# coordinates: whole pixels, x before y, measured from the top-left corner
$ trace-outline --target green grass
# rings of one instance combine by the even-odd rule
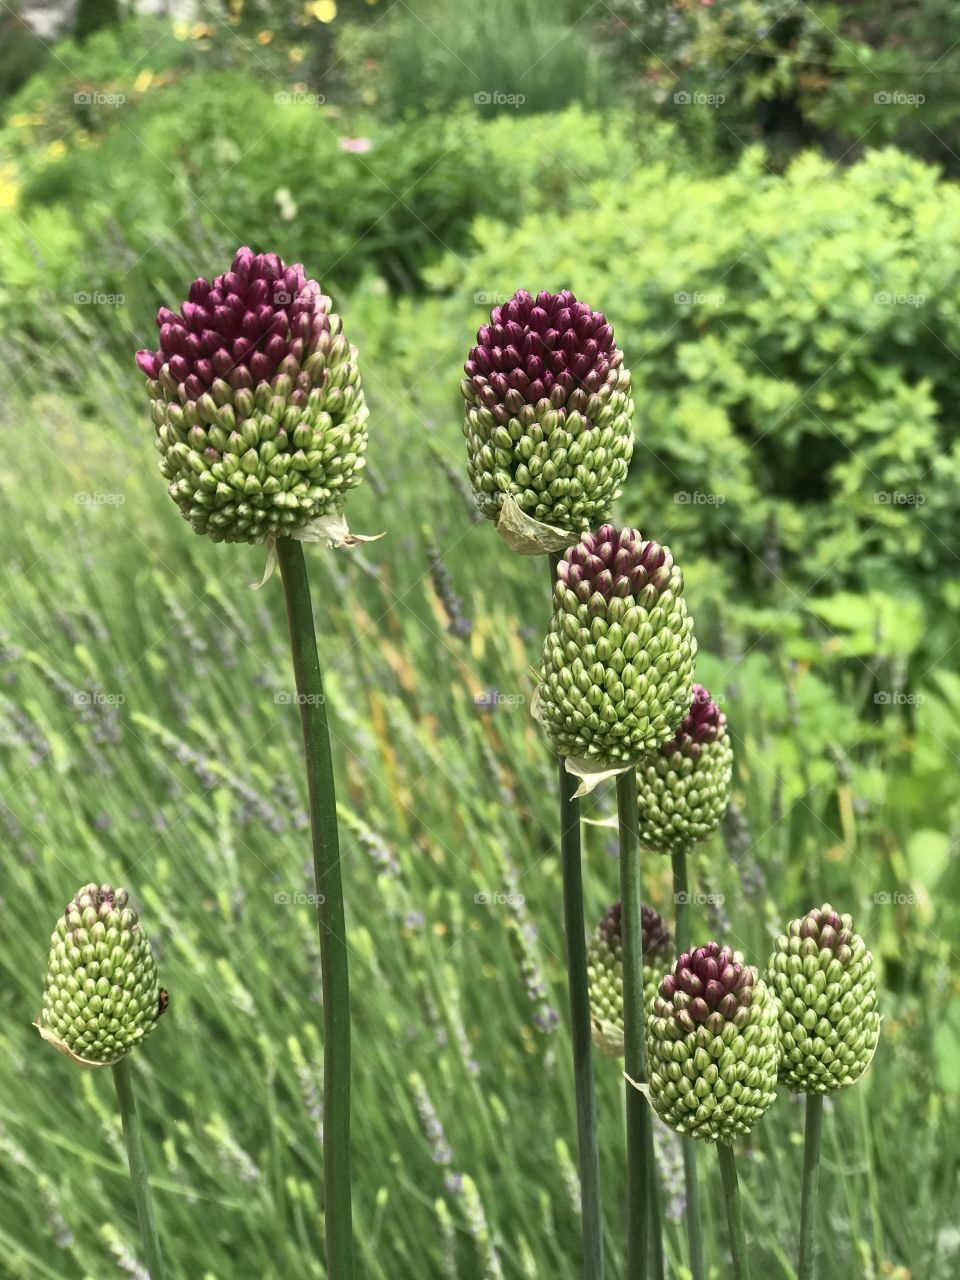
[[[36,1036],[48,935],[70,895],[88,879],[126,884],[154,943],[171,1010],[134,1065],[165,1252],[172,1277],[322,1276],[318,967],[313,907],[276,899],[310,891],[304,790],[279,578],[251,592],[265,565],[262,550],[216,547],[189,532],[157,476],[144,397],[136,370],[67,336],[55,354],[76,375],[69,399],[44,382],[50,356],[25,374],[0,409],[3,437],[0,692],[0,819],[5,833],[0,1003],[0,1242],[4,1276],[77,1280],[124,1274],[119,1254],[139,1244],[109,1075],[75,1069]],[[579,1266],[572,1069],[567,1031],[554,767],[527,707],[548,606],[541,562],[513,557],[452,484],[462,467],[456,381],[470,331],[424,334],[429,356],[414,379],[395,328],[418,318],[418,306],[360,292],[344,309],[362,353],[372,409],[369,479],[349,502],[351,527],[389,536],[349,554],[310,548],[309,560],[337,759],[354,1008],[354,1206],[361,1275],[372,1280],[435,1276],[576,1277]],[[708,562],[689,564],[688,595],[703,645],[697,677],[725,698],[737,745],[737,800],[755,839],[738,863],[736,838],[713,840],[690,871],[699,890],[725,894],[726,938],[762,965],[778,926],[823,899],[853,911],[882,965],[884,1029],[874,1068],[861,1086],[836,1100],[824,1119],[822,1280],[901,1274],[931,1280],[956,1274],[958,992],[956,862],[949,840],[957,804],[948,703],[932,686],[909,735],[894,709],[882,732],[847,708],[850,679],[821,631],[808,630],[804,664],[789,667],[792,631],[717,610],[724,588]],[[738,1159],[755,1276],[793,1276],[799,1213],[802,1106],[783,1093]],[[622,1272],[625,1229],[622,1081],[616,1063],[596,1063],[609,1274]],[[587,916],[593,920],[619,892],[608,828],[585,826]],[[706,1251],[716,1277],[729,1267],[716,1160],[702,1151]],[[454,635],[430,565],[437,546],[472,628]],[[648,859],[643,878],[654,903],[670,914],[670,861]],[[585,802],[587,819],[613,817],[610,787]],[[669,1224],[665,1245],[676,1268],[685,1248],[682,1224]],[[921,895],[919,905],[875,903],[881,892]],[[917,835],[917,796],[940,795]],[[692,935],[703,941],[715,928],[698,905]],[[474,703],[490,687],[504,695],[490,711]],[[626,493],[620,516],[643,524]],[[444,1131],[426,1133],[431,1105]]]

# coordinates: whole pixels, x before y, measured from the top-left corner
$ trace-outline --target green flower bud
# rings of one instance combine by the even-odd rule
[[[608,908],[596,927],[588,946],[588,971],[593,1041],[600,1052],[612,1056],[624,1056],[623,976],[622,955],[622,909],[619,901]],[[665,964],[669,963],[672,956],[672,944],[667,926],[657,910],[643,905],[641,909],[644,991],[646,1004],[655,993],[657,982]]]
[[[697,842],[704,839],[717,828],[729,803],[732,780],[733,756],[725,718],[702,685],[693,684],[693,704],[675,736],[642,761],[637,770],[640,820],[640,839],[644,847],[667,854],[686,853]]]
[[[780,1054],[776,1001],[756,969],[744,964],[740,954],[711,942],[679,957],[672,973],[665,975],[648,1007],[647,1028],[648,1079],[651,1102],[658,1115],[671,1128],[690,1137],[729,1144],[748,1133],[774,1100]]]
[[[839,915],[828,903],[793,921],[776,941],[766,977],[777,1002],[782,1051],[780,1079],[794,1091],[828,1093],[854,1084],[868,1068],[877,1046],[880,1023],[873,956],[855,930],[851,915]]]
[[[584,534],[558,564],[552,615],[542,657],[539,690],[540,717],[557,755],[587,760],[606,768],[631,764],[672,738],[690,706],[696,642],[683,595],[682,575],[668,548],[642,539],[636,530],[605,525],[594,534]]]
[[[79,890],[57,924],[51,940],[42,1011],[37,1023],[42,1035],[56,1047],[84,1065],[97,1066],[115,1063],[150,1034],[167,1005],[167,993],[158,986],[157,972],[149,942],[140,929],[136,912],[129,908],[127,891],[110,886],[89,884]]]
[[[554,295],[542,291],[536,298],[522,290],[492,311],[489,323],[480,328],[460,386],[467,406],[463,430],[467,441],[469,475],[481,513],[496,521],[506,494],[512,496],[526,516],[579,534],[609,518],[613,502],[621,493],[634,447],[630,377],[606,319],[566,291]]]

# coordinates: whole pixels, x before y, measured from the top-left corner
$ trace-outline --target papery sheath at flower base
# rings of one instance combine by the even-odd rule
[[[880,1026],[874,959],[861,936],[855,932],[853,919],[826,904],[789,923],[784,934],[777,938],[767,971],[767,982],[776,998],[783,1054],[780,1066],[780,1079],[794,1091],[808,1093],[831,1093],[857,1082],[870,1065],[878,1042]]]
[[[648,1092],[656,1113],[670,1128],[689,1137],[729,1145],[749,1132],[774,1100],[780,1056],[776,1000],[754,967],[745,964],[738,952],[712,941],[681,956],[672,971],[664,976],[649,1006],[647,1021]]]
[[[607,520],[625,481],[634,446],[629,375],[607,319],[565,290],[557,294],[541,292],[535,298],[522,289],[502,305],[493,308],[489,322],[481,327],[466,364],[461,388],[466,408],[463,428],[467,443],[469,476],[480,512],[491,520],[499,520],[506,497],[514,501],[524,517],[577,535]]]
[[[598,1050],[606,1055],[622,1057],[624,1053],[624,1023],[622,925],[622,909],[619,901],[610,906],[599,921],[589,942],[587,956],[593,1041]],[[652,997],[663,968],[671,959],[673,951],[669,930],[661,915],[653,908],[643,905],[641,909],[644,991],[647,1002]]]
[[[641,762],[637,770],[641,844],[647,849],[668,854],[683,854],[718,828],[729,803],[733,772],[733,759],[726,719],[704,687],[694,683],[691,707],[674,736]]]
[[[552,615],[543,649],[538,690],[538,716],[557,754],[606,768],[627,767],[671,738],[683,720],[691,703],[696,642],[683,594],[683,577],[668,548],[642,538],[638,530],[604,525],[595,533],[584,534],[557,564]]]
[[[341,512],[348,490],[359,483],[365,463],[368,411],[362,391],[356,351],[342,334],[342,323],[316,281],[307,278],[301,265],[286,266],[276,254],[255,254],[246,246],[237,251],[230,270],[210,281],[196,278],[178,312],[163,307],[158,313],[159,348],[137,352],[137,365],[147,376],[161,472],[168,481],[168,491],[193,529],[218,541],[261,543],[269,538],[294,535],[315,520]]]
[[[161,990],[151,947],[139,924],[137,913],[129,907],[126,890],[90,883],[79,890],[66,908],[51,938],[42,1012],[36,1022],[44,1038],[75,1061],[90,1066],[114,1065],[151,1034],[167,1004],[166,992]]]

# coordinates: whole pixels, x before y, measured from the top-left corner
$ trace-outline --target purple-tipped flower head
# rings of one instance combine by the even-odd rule
[[[539,685],[541,718],[557,754],[589,760],[604,768],[630,764],[674,736],[690,705],[696,643],[683,594],[683,577],[668,548],[644,539],[636,530],[605,525],[595,533],[585,533],[558,563],[551,620],[543,651]]]
[[[290,534],[315,518],[340,511],[348,490],[359,482],[365,461],[367,413],[355,351],[341,334],[342,323],[316,281],[308,279],[299,263],[288,268],[275,254],[258,254],[241,247],[230,270],[211,281],[196,279],[178,313],[164,307],[158,312],[159,348],[137,352],[137,364],[147,377],[162,474],[169,480],[168,490],[193,528],[217,540],[263,542],[268,536]]]
[[[489,323],[482,326],[466,363],[461,389],[466,405],[464,432],[467,440],[469,473],[480,511],[489,518],[497,519],[504,496],[510,494],[529,517],[579,533],[607,518],[625,480],[633,448],[631,382],[611,328],[603,314],[578,301],[571,292],[529,294],[521,289],[508,301],[492,310]]]
[[[855,932],[852,916],[836,912],[828,903],[789,923],[786,932],[778,938],[768,966],[767,981],[777,1001],[783,1053],[779,1076],[789,1087],[800,1092],[833,1092],[856,1082],[870,1065],[878,1042],[880,1025],[874,961],[862,937]]]
[[[38,1023],[42,1034],[63,1052],[87,1065],[106,1065],[118,1061],[151,1033],[167,1005],[167,993],[160,988],[150,943],[140,929],[136,912],[129,907],[127,891],[107,885],[88,884],[78,891],[57,924],[51,940],[42,1011]]]
[[[611,1056],[622,1056],[624,1052],[623,979],[622,952],[622,902],[618,901],[609,907],[600,920],[588,944],[588,970],[593,1042],[601,1052]],[[661,915],[653,908],[641,905],[643,972],[645,995],[647,1001],[654,994],[658,977],[673,955],[669,930]]]
[[[681,956],[671,972],[664,976],[650,1005],[647,1026],[650,1098],[660,1118],[679,1133],[709,1141],[729,1143],[748,1133],[773,1100],[780,1055],[776,1003],[757,971],[726,945],[710,942]]]
[[[725,717],[704,687],[694,683],[692,702],[688,713],[672,738],[640,763],[637,770],[641,826],[640,837],[644,847],[667,854],[686,853],[697,842],[706,838],[718,827],[729,804],[733,772],[733,756]]]

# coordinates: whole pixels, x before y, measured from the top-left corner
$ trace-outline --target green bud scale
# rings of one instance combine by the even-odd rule
[[[136,912],[129,908],[127,891],[107,885],[88,884],[78,891],[57,924],[51,940],[42,1011],[37,1023],[43,1035],[62,1051],[85,1065],[101,1066],[115,1063],[149,1035],[167,1006],[167,993],[159,987],[157,972],[149,942],[141,930]]]
[[[587,956],[593,1042],[602,1053],[612,1056],[624,1056],[623,974],[622,951],[622,909],[619,901],[609,907],[599,922],[589,942]],[[642,905],[641,910],[644,992],[646,1004],[655,993],[657,982],[664,966],[670,963],[673,952],[669,931],[663,919],[655,909]]]
[[[534,519],[578,534],[608,519],[625,480],[634,447],[630,377],[605,317],[579,301],[568,291],[538,294],[535,298],[522,289],[504,304],[494,308],[469,355],[461,388],[467,406],[463,430],[468,446],[468,472],[480,512],[496,521],[505,496],[511,495],[525,514]]]
[[[712,941],[681,956],[671,973],[664,976],[649,1006],[647,1021],[648,1080],[651,1102],[659,1117],[676,1132],[703,1140],[730,1144],[748,1133],[774,1100],[780,1056],[776,1001],[756,969],[743,963],[741,955]]]
[[[766,977],[777,1001],[783,1055],[780,1067],[780,1079],[796,1092],[830,1093],[851,1085],[863,1075],[872,1060],[879,1037],[880,1020],[874,960],[848,914],[841,915],[827,904],[788,924],[786,932],[776,940]]]
[[[683,577],[668,548],[642,539],[637,530],[607,525],[583,536],[558,563],[551,619],[540,666],[539,715],[557,755],[590,761],[603,767],[629,766],[670,739],[682,722],[691,702],[696,642],[683,595]]]
[[[697,842],[706,838],[718,827],[729,803],[733,772],[733,755],[725,718],[703,686],[694,683],[692,705],[674,737],[642,761],[637,771],[639,800],[641,844],[648,849],[666,854],[685,853]]]
[[[317,518],[340,512],[349,489],[359,483],[365,462],[368,411],[362,390],[356,351],[342,334],[342,323],[316,281],[307,279],[300,264],[288,267],[274,254],[259,254],[241,247],[230,270],[212,281],[196,279],[179,313],[162,307],[158,314],[160,349],[137,352],[137,364],[147,376],[161,472],[168,481],[168,491],[194,529],[218,541],[261,543],[271,536],[290,535]]]

